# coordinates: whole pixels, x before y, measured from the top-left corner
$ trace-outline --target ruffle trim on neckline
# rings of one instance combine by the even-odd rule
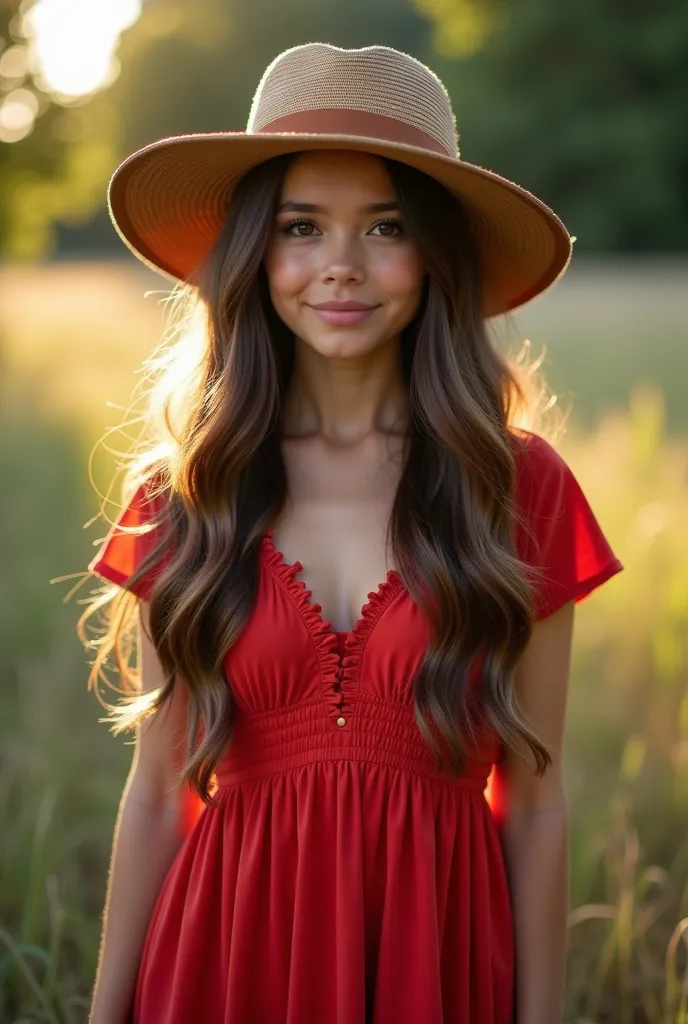
[[[363,652],[369,636],[385,609],[403,588],[403,581],[396,570],[390,569],[376,590],[370,591],[352,631],[347,634],[344,640],[345,653],[341,661],[340,670],[340,677],[347,710],[351,712],[355,706],[360,686],[360,678]]]
[[[275,545],[271,530],[267,530],[262,539],[264,562],[302,616],[316,649],[320,664],[323,694],[328,711],[333,715],[348,718],[354,708],[359,688],[362,653],[372,629],[389,603],[403,589],[403,582],[397,570],[390,569],[376,590],[370,591],[352,630],[345,635],[344,644],[345,653],[341,660],[338,651],[339,641],[337,632],[333,630],[331,621],[324,618],[321,605],[311,599],[313,594],[304,581],[294,579],[303,568],[302,562],[287,563],[283,554]]]

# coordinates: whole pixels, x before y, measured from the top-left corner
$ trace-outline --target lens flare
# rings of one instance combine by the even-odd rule
[[[141,0],[39,0],[27,12],[23,20],[23,29],[30,42],[30,54],[38,80],[54,95],[67,101],[87,95],[110,84],[117,76],[119,65],[116,56],[116,49],[122,32],[137,20],[141,12]]]

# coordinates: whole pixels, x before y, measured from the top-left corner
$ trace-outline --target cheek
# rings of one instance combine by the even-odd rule
[[[308,269],[302,255],[296,252],[294,248],[290,249],[276,247],[267,253],[265,259],[265,267],[271,292],[275,294],[287,296],[300,290],[308,278]]]
[[[391,298],[402,300],[417,296],[422,290],[424,274],[424,266],[418,253],[410,249],[390,253],[386,260],[378,264],[377,275],[380,285]]]

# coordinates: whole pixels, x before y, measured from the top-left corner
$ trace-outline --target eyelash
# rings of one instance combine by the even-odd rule
[[[282,233],[289,235],[291,227],[297,224],[314,224],[313,221],[307,218],[296,218],[287,222],[281,229]],[[400,228],[401,234],[403,234],[403,225],[402,221],[396,218],[391,218],[378,221],[373,227],[381,225],[392,224]],[[379,237],[390,238],[396,238],[401,236],[397,235],[377,236]],[[309,238],[314,236],[306,236],[290,235],[294,237]]]

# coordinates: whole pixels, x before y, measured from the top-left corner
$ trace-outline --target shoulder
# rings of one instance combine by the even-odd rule
[[[558,469],[566,465],[565,461],[552,443],[542,436],[533,432],[520,428],[511,427],[508,431],[517,462],[517,472],[524,476],[529,472],[545,469]]]
[[[563,457],[547,439],[528,430],[511,428],[510,434],[516,462],[516,502],[524,510],[531,509],[544,494],[556,498],[561,489],[574,482],[572,471]]]
[[[169,498],[169,492],[166,488],[164,478],[160,472],[156,472],[141,480],[135,488],[133,494],[125,508],[125,515],[135,518],[139,522],[146,522],[157,519],[164,510]]]
[[[540,549],[555,545],[574,546],[573,534],[582,514],[590,516],[589,507],[577,479],[566,461],[549,441],[540,435],[524,430],[512,434],[515,447],[516,471],[513,508],[516,546],[520,557],[530,562],[538,561]]]
[[[540,570],[540,581],[536,589],[536,618],[544,617],[572,598],[578,601],[623,567],[613,551],[577,478],[565,460],[545,438],[527,431],[520,431],[514,437],[517,465],[514,507],[516,552],[521,559]]]
[[[168,498],[162,487],[164,480],[156,473],[138,481],[119,516],[110,529],[97,552],[88,564],[88,570],[98,574],[121,586],[126,586],[129,579],[144,559],[157,548],[158,543],[168,539],[167,530],[159,530]],[[162,550],[162,544],[160,554],[150,572],[130,588],[141,597],[148,600],[156,574],[160,572],[170,557],[169,545]]]

